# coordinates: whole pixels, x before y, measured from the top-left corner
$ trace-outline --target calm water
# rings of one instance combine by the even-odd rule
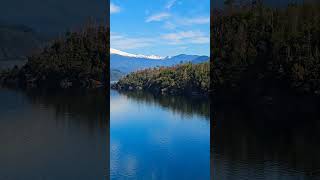
[[[263,108],[259,109],[250,107],[231,107],[214,110],[214,119],[212,125],[212,137],[211,141],[212,153],[212,164],[211,168],[214,180],[293,180],[315,180],[320,179],[320,121],[319,110],[307,107],[307,103],[301,103],[298,99],[297,102],[303,106],[285,110],[286,106],[282,106],[271,108]]]
[[[102,92],[71,92],[57,93],[25,92],[0,88],[0,179],[3,180],[71,180],[75,179],[80,180],[86,180],[90,179],[101,180],[107,179],[108,171],[109,153],[107,143],[108,132],[106,114],[107,110],[105,97]]]
[[[210,179],[210,133],[209,106],[207,101],[196,100],[188,101],[184,98],[176,97],[156,97],[152,95],[143,93],[130,93],[120,94],[115,91],[111,91],[111,101],[110,142],[111,149],[110,158],[111,180],[118,179],[161,180],[176,180],[180,179],[201,180]]]
[[[0,88],[0,179],[14,180],[99,179],[107,179],[109,160],[107,105],[103,92],[69,92],[49,93],[11,90]],[[157,97],[144,93],[119,93],[111,90],[111,109],[110,175],[111,179],[197,179],[201,180],[210,179],[210,135],[209,106],[207,101],[195,99],[191,100],[180,97]],[[320,180],[320,125],[318,109],[307,108],[306,112],[298,112],[301,108],[286,112],[267,109],[252,109],[245,107],[232,107],[213,109],[213,123],[211,123],[211,171],[214,180],[270,179],[275,180]]]

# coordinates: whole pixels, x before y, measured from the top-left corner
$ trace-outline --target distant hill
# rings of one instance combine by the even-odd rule
[[[118,80],[126,74],[120,71],[121,70],[114,69],[110,69],[110,80],[113,81],[117,81]]]
[[[0,70],[6,69],[8,68],[12,68],[16,65],[19,67],[23,66],[27,61],[27,56],[29,56],[33,53],[40,50],[48,38],[41,35],[31,28],[27,26],[23,25],[14,25],[0,22]]]
[[[32,28],[28,26],[20,24],[11,24],[1,21],[0,22],[0,70],[4,70],[13,68],[15,66],[22,67],[27,61],[27,57],[38,52],[40,52],[42,48],[52,40],[52,37],[48,36],[47,34],[43,34],[38,32]]]
[[[153,56],[137,55],[126,53],[118,50],[116,51],[111,51],[110,61],[110,65],[111,69],[116,69],[122,72],[127,74],[128,73],[148,68],[164,66],[171,66],[183,63],[190,62],[195,63],[195,64],[204,62],[208,61],[209,57],[207,56],[190,55],[182,54],[176,56],[170,57],[162,57],[151,55]]]
[[[16,25],[0,24],[0,61],[6,60],[4,61],[13,60],[26,59],[26,56],[33,54],[31,53],[39,48],[40,48],[43,41],[42,37],[31,28],[23,25]]]

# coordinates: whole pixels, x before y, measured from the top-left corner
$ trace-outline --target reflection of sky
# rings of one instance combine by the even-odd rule
[[[210,167],[209,147],[210,131],[209,122],[196,115],[192,116],[183,116],[180,114],[171,112],[168,108],[162,108],[155,104],[139,103],[134,100],[121,95],[111,93],[111,120],[110,124],[111,144],[111,179],[131,178],[134,179],[197,179],[209,179],[209,165]],[[121,107],[122,110],[116,109]]]
[[[126,97],[122,96],[123,97],[117,97],[113,99],[110,99],[110,111],[112,115],[115,115],[120,114],[126,112],[129,107],[128,107],[129,105],[127,103]]]

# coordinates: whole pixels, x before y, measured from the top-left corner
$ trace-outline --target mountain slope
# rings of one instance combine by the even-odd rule
[[[143,55],[138,55],[127,53],[120,51],[122,53],[119,53],[113,49],[111,49],[110,64],[111,69],[115,69],[120,71],[124,73],[128,73],[143,69],[161,66],[171,66],[186,62],[199,63],[204,62],[209,60],[209,57],[207,56],[190,55],[182,54],[176,56],[170,57],[161,58],[161,57],[153,55],[149,56]]]
[[[42,42],[41,38],[39,36],[34,30],[26,26],[22,25],[0,25],[0,60],[22,59],[29,55],[35,50],[36,50],[41,46]]]

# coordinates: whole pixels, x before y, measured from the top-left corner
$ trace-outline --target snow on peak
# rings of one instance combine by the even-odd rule
[[[123,56],[138,58],[154,59],[158,59],[159,60],[164,59],[163,57],[154,55],[150,55],[150,56],[138,54],[137,56],[137,54],[133,54],[121,51],[116,49],[110,48],[110,52],[111,54],[115,54]]]

